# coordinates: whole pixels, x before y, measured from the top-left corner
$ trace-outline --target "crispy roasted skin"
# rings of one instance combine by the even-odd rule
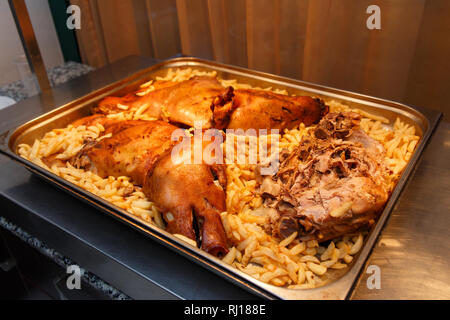
[[[303,123],[308,126],[319,121],[324,114],[328,113],[328,108],[320,99],[316,99],[308,96],[288,96],[262,90],[244,89],[234,90],[234,96],[231,103],[214,107],[214,126],[218,128],[237,129],[241,129],[245,130],[250,129],[292,129]]]
[[[108,118],[103,115],[99,114],[94,115],[85,117],[78,119],[71,123],[74,127],[83,126],[89,127],[97,124],[101,124],[105,129],[101,134],[114,134],[119,132],[132,126],[145,123],[145,121],[140,120],[126,121],[122,121]],[[42,159],[47,166],[51,167],[55,164],[58,166],[65,166],[65,162],[56,158],[58,154],[52,154]],[[86,151],[88,147],[93,145],[94,141],[88,140],[85,143],[85,149]],[[75,161],[74,159],[71,161]]]
[[[105,129],[104,134],[110,134],[108,133],[114,134],[136,125],[143,124],[147,123],[147,121],[141,120],[133,120],[125,121],[113,119],[108,118],[101,114],[95,114],[90,116],[81,118],[73,122],[72,125],[76,127],[83,125],[87,127],[98,124],[101,124]]]
[[[88,144],[71,162],[75,167],[89,169],[102,177],[113,176],[129,176],[135,184],[143,186],[143,193],[161,209],[169,232],[181,234],[194,240],[201,238],[201,248],[214,255],[223,255],[228,251],[226,237],[220,217],[220,213],[225,210],[225,194],[222,187],[218,186],[214,181],[216,177],[225,185],[223,167],[216,165],[199,164],[173,163],[170,150],[179,142],[171,140],[172,132],[178,128],[163,121],[111,121],[101,117],[90,117],[77,122],[92,124],[96,122],[104,124],[105,128],[105,134],[112,133],[112,137],[103,139],[95,143]],[[199,235],[195,230],[194,224],[198,224]]]
[[[195,240],[193,225],[198,225],[199,235],[201,239],[202,249],[214,255],[222,255],[228,251],[226,244],[227,242],[220,216],[220,213],[226,210],[224,189],[214,183],[217,168],[223,171],[223,167],[214,167],[203,164],[174,164],[170,156],[165,156],[158,164],[144,182],[143,192],[163,210],[168,232],[182,234]],[[173,220],[170,215],[174,216]]]
[[[89,116],[78,119],[71,123],[74,127],[82,126],[83,125],[87,127],[98,124],[105,126],[108,122],[113,123],[117,122],[108,118],[103,115],[99,114],[95,114],[93,115]]]
[[[129,176],[137,185],[143,185],[146,173],[151,170],[161,155],[169,151],[174,144],[170,138],[173,131],[178,128],[163,121],[143,121],[133,122],[124,121],[113,124],[106,130],[116,133],[110,138],[103,139],[96,143],[86,146],[73,162],[78,167],[84,168],[97,173],[100,177],[115,176]]]
[[[123,104],[131,108],[139,107],[145,104],[149,104],[144,114],[159,119],[163,119],[167,114],[170,122],[193,126],[196,121],[201,122],[202,128],[211,128],[212,113],[211,106],[215,98],[227,90],[213,77],[200,76],[172,85],[168,85],[151,92],[144,96],[136,99],[129,94],[121,98],[109,97],[100,102],[98,106],[92,110],[96,113],[108,114],[112,112],[123,111],[117,108],[117,103]]]
[[[196,121],[202,124],[202,128],[235,129],[291,129],[302,123],[309,125],[316,123],[328,112],[328,108],[321,100],[306,96],[288,96],[262,90],[248,89],[235,90],[231,87],[223,88],[215,77],[202,76],[171,85],[163,84],[157,89],[138,99],[132,93],[121,98],[115,97],[104,98],[94,110],[95,113],[107,114],[124,110],[118,109],[117,104],[126,105],[131,108],[137,108],[145,104],[149,105],[144,114],[159,119],[164,119],[168,116],[168,121],[193,127]]]

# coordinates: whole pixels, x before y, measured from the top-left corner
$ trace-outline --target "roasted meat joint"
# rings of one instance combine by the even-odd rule
[[[303,137],[292,153],[282,150],[281,164],[278,173],[272,177],[266,177],[261,186],[261,191],[267,198],[264,204],[277,210],[272,222],[272,232],[284,239],[296,231],[302,240],[316,239],[320,241],[329,240],[374,224],[389,195],[389,187],[386,179],[388,171],[384,163],[384,148],[380,143],[371,138],[359,128],[360,115],[351,112],[347,113],[331,113],[321,120],[311,135]]]
[[[333,271],[347,268],[363,244],[365,236],[376,223],[399,177],[409,160],[419,139],[414,127],[397,119],[394,123],[381,116],[321,97],[293,94],[283,88],[261,88],[231,79],[223,79],[214,71],[186,68],[167,69],[164,75],[154,76],[134,91],[104,98],[93,105],[89,116],[78,119],[64,128],[55,128],[30,144],[18,144],[19,155],[64,179],[103,199],[139,220],[157,227],[188,246],[193,246],[263,282],[293,289],[312,288],[328,282]],[[275,167],[274,171],[263,170],[269,165]]]

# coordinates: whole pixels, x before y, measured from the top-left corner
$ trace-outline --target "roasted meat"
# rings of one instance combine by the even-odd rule
[[[307,126],[317,122],[328,112],[328,108],[320,99],[316,99],[308,96],[289,96],[278,94],[268,91],[248,89],[240,89],[234,91],[234,97],[230,103],[216,104],[213,108],[213,123],[216,128],[239,129],[247,130],[248,129],[292,129],[303,123]]]
[[[220,174],[216,171],[223,168],[200,164],[174,164],[170,155],[161,159],[151,174],[146,177],[143,187],[143,191],[164,213],[164,219],[167,224],[167,231],[184,235],[192,239],[196,239],[195,226],[198,226],[198,237],[201,241],[201,245],[204,250],[214,255],[220,255],[227,252],[226,238],[221,220],[220,213],[226,210],[225,203],[225,185],[218,184],[215,179]]]
[[[322,241],[353,232],[373,224],[387,201],[390,190],[385,178],[388,172],[384,164],[384,155],[383,146],[365,134],[359,127],[359,115],[355,113],[329,113],[316,127],[312,136],[304,136],[299,146],[291,153],[284,151],[280,154],[280,163],[279,170],[275,176],[265,178],[261,186],[261,192],[266,199],[265,205],[277,209],[278,214],[271,218],[270,229],[274,235],[284,238],[297,231],[300,239],[305,240],[315,239]]]
[[[84,117],[73,122],[72,125],[76,127],[83,125],[87,127],[98,124],[101,124],[105,130],[102,134],[104,135],[109,133],[114,134],[136,125],[148,123],[147,121],[141,120],[134,120],[124,121],[113,119],[108,118],[103,115],[99,114],[95,114],[95,115]]]
[[[123,111],[118,105],[118,103],[131,109],[136,109],[146,105],[148,106],[143,113],[149,116],[158,119],[165,119],[171,122],[182,124],[193,127],[195,122],[200,122],[203,128],[212,128],[211,120],[212,116],[211,106],[215,98],[225,93],[226,89],[213,77],[199,76],[189,80],[161,87],[143,96],[138,98],[132,93],[121,98],[111,97],[105,98],[93,111],[96,113],[108,114]]]
[[[236,90],[232,87],[224,88],[215,77],[198,76],[182,82],[160,85],[153,91],[139,98],[135,95],[129,94],[123,97],[108,97],[101,101],[98,106],[93,109],[94,113],[106,114],[120,112],[125,108],[135,110],[146,105],[144,113],[149,116],[158,119],[163,119],[173,123],[180,124],[193,127],[195,122],[201,123],[203,129],[213,128],[224,129],[286,129],[291,129],[303,122],[306,126],[316,123],[328,112],[328,108],[321,100],[306,96],[293,97],[267,91],[250,89],[242,89]]]
[[[140,121],[136,122],[118,121],[106,128],[105,133],[114,132],[112,137],[103,139],[93,144],[88,144],[77,156],[72,162],[76,167],[87,169],[97,174],[102,177],[113,176],[128,176],[138,185],[142,186],[147,172],[152,169],[161,156],[170,151],[174,143],[170,139],[172,132],[178,128],[162,121]]]
[[[129,176],[135,184],[142,186],[144,194],[162,210],[168,232],[181,234],[191,239],[201,242],[202,249],[214,255],[223,255],[228,251],[225,233],[220,218],[220,213],[225,210],[225,194],[220,183],[225,184],[222,166],[218,165],[209,165],[202,162],[198,164],[190,164],[182,162],[177,164],[172,161],[172,149],[180,141],[173,141],[172,134],[178,128],[163,121],[113,121],[100,117],[89,117],[78,123],[97,121],[106,125],[105,132],[113,135],[93,143],[87,144],[71,162],[74,166],[93,171],[102,177],[113,176]]]

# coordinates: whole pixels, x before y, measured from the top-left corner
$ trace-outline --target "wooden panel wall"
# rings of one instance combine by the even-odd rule
[[[208,0],[70,0],[82,8],[82,29],[77,32],[83,60],[95,66],[101,66],[132,54],[138,54],[162,58],[181,52],[185,54],[232,64],[389,99],[433,107],[445,111],[450,107],[443,107],[443,103],[450,98],[450,1],[442,0]],[[374,4],[381,8],[381,30],[366,29],[367,7]]]
[[[163,59],[182,52],[178,23],[176,0],[71,0],[71,4],[79,5],[81,12],[81,29],[76,32],[83,61],[95,67],[100,67],[130,55],[138,55],[149,56]]]

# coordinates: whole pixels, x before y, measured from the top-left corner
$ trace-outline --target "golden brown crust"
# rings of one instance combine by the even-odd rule
[[[248,89],[235,90],[231,87],[224,88],[215,77],[197,76],[185,81],[169,85],[163,85],[142,97],[130,94],[121,98],[111,97],[105,98],[94,111],[105,114],[114,113],[123,111],[116,105],[121,104],[130,109],[136,110],[145,105],[149,106],[144,111],[145,115],[158,119],[162,119],[174,123],[193,127],[195,122],[201,123],[203,129],[215,128],[220,129],[281,129],[291,129],[302,123],[308,126],[319,121],[321,117],[328,113],[328,108],[321,100],[306,96],[299,97],[283,95],[264,90]]]
[[[105,118],[93,116],[84,119],[80,119],[78,123],[104,123],[106,127],[104,133],[113,135],[87,144],[71,162],[76,168],[84,168],[95,172],[101,177],[116,176],[129,176],[136,185],[144,186],[142,190],[147,197],[152,200],[163,213],[167,226],[167,230],[172,233],[178,233],[194,240],[201,237],[202,249],[217,256],[227,253],[227,241],[220,217],[220,213],[225,210],[225,192],[226,178],[223,165],[217,164],[209,165],[203,162],[199,164],[174,163],[171,154],[171,150],[178,141],[172,141],[172,133],[178,128],[163,121],[129,121],[105,120]],[[198,224],[199,235],[195,231],[194,224]],[[223,187],[218,186],[215,182],[216,178]]]
[[[302,123],[308,126],[319,121],[323,115],[328,112],[326,105],[320,100],[307,96],[292,97],[261,90],[241,89],[234,92],[235,96],[233,100],[233,110],[226,128],[233,129],[241,129],[246,130],[251,128],[258,129],[292,129]]]

